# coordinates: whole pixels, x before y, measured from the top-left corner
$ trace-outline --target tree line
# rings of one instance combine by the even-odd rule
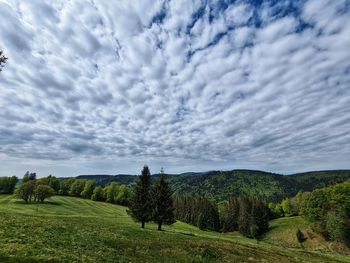
[[[11,176],[13,177],[0,177],[0,194],[13,194],[17,183],[18,182],[18,178],[15,176]]]
[[[207,230],[220,231],[220,221],[218,208],[216,204],[210,201],[206,198],[202,196],[195,197],[193,196],[174,196],[175,217],[179,220],[198,227],[203,230]]]
[[[221,213],[222,221],[222,231],[227,232],[238,231],[243,235],[250,238],[256,238],[268,230],[269,226],[270,215],[270,211],[266,203],[256,198],[248,197],[240,197],[238,198],[231,198],[223,204],[222,215]]]
[[[48,177],[37,179],[35,173],[26,172],[23,178],[22,183],[15,192],[16,197],[23,199],[27,203],[35,201],[38,202],[44,202],[44,200],[54,195],[58,195],[80,197],[86,199],[90,199],[94,201],[100,201],[123,205],[127,205],[131,196],[131,191],[129,187],[125,185],[118,184],[114,182],[104,187],[96,186],[95,182],[91,180],[70,179],[62,180],[50,175]],[[14,193],[13,192],[6,192],[9,194]]]
[[[235,198],[231,198],[227,201],[222,203],[220,211],[215,203],[202,196],[178,196],[174,198],[175,214],[176,219],[177,219],[198,227],[203,230],[209,230],[227,232],[238,231],[246,237],[255,238],[268,230],[268,224],[270,217],[270,211],[266,203],[255,198],[245,197]]]

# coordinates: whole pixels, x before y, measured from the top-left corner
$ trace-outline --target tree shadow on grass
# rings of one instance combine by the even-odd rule
[[[51,205],[58,206],[62,205],[61,203],[52,201],[44,201],[43,203],[39,202],[30,202],[26,203],[25,201],[21,200],[14,200],[13,203],[15,204],[32,205]]]

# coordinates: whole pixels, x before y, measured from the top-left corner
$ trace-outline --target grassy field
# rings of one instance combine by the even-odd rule
[[[349,256],[336,252],[328,246],[315,248],[311,240],[306,240],[302,248],[295,239],[295,228],[299,227],[306,233],[308,226],[301,218],[292,218],[275,220],[271,224],[272,230],[258,242],[250,239],[245,238],[236,233],[223,234],[207,231],[201,231],[195,227],[179,222],[171,226],[164,227],[165,231],[156,231],[155,224],[146,224],[146,229],[140,229],[139,224],[133,222],[127,214],[125,207],[71,197],[53,197],[45,204],[25,204],[8,196],[0,196],[0,262],[168,262],[313,262],[350,262]]]

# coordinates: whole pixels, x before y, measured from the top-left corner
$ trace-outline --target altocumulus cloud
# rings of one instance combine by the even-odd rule
[[[0,0],[0,47],[10,59],[0,76],[0,174],[23,173],[28,169],[55,173],[60,176],[91,172],[137,172],[143,163],[148,163],[157,169],[162,165],[170,172],[190,170],[224,169],[242,167],[288,172],[311,169],[349,168],[350,148],[350,0],[268,1],[188,1],[184,0],[160,1],[118,1]]]

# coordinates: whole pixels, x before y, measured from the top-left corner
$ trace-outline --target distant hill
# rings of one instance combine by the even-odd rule
[[[204,195],[214,200],[219,201],[227,200],[230,196],[254,196],[270,202],[275,202],[280,201],[284,198],[296,195],[298,191],[304,192],[323,187],[350,179],[350,170],[317,171],[287,175],[266,172],[253,170],[234,170],[230,171],[212,171],[200,173],[187,172],[187,173],[166,175],[167,180],[171,185],[175,194],[193,194]],[[79,175],[77,179],[86,179],[95,180],[98,185],[104,186],[112,182],[116,182],[128,185],[133,184],[138,177],[135,175],[119,174],[117,175]],[[153,174],[151,178],[156,179],[160,174]]]

